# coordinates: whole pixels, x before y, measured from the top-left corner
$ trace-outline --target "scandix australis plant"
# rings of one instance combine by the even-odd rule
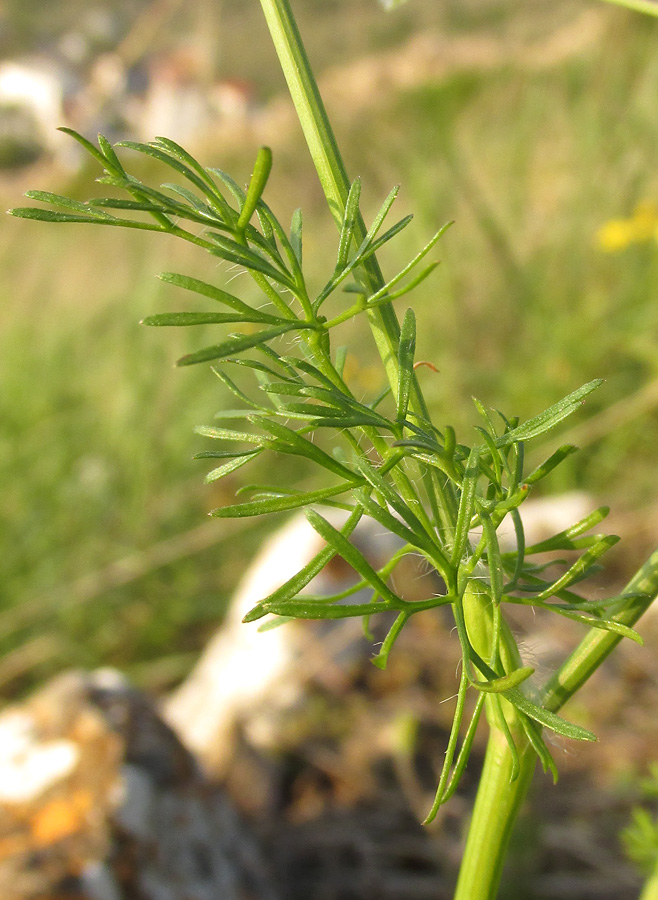
[[[453,723],[428,823],[455,792],[467,762],[483,709],[489,729],[488,747],[455,895],[456,900],[495,898],[511,830],[539,759],[544,770],[558,775],[542,731],[581,741],[596,740],[592,733],[557,714],[623,637],[642,642],[632,627],[658,592],[658,550],[617,597],[587,601],[576,588],[618,538],[590,532],[608,515],[605,506],[549,539],[527,547],[519,509],[534,486],[577,448],[565,444],[529,473],[524,464],[524,446],[573,414],[601,381],[591,381],[525,423],[475,404],[481,420],[473,445],[460,443],[452,426],[431,419],[415,374],[416,317],[409,307],[400,325],[393,305],[431,275],[437,264],[427,259],[448,226],[443,226],[398,273],[385,279],[377,263],[377,251],[410,224],[410,217],[385,225],[398,190],[394,187],[367,228],[360,213],[360,181],[349,181],[288,1],[260,0],[330,210],[339,228],[336,254],[320,291],[311,290],[304,273],[302,211],[296,211],[288,229],[262,199],[272,164],[270,149],[261,147],[246,191],[222,170],[206,168],[175,142],[161,137],[148,144],[125,141],[118,146],[150,157],[173,170],[179,181],[153,188],[128,172],[114,147],[101,135],[96,146],[70,129],[65,129],[103,168],[99,182],[124,193],[82,202],[43,191],[30,191],[28,197],[57,208],[19,208],[12,215],[50,222],[89,223],[155,231],[183,239],[248,272],[261,293],[261,303],[252,306],[221,287],[184,274],[162,273],[163,281],[216,302],[222,311],[168,313],[144,319],[149,326],[228,325],[217,343],[180,358],[179,366],[212,362],[215,374],[236,397],[240,408],[219,412],[217,425],[198,429],[218,446],[198,455],[217,463],[206,479],[214,482],[264,455],[288,454],[309,461],[323,471],[326,481],[315,490],[295,490],[280,484],[252,484],[239,489],[250,498],[212,511],[219,518],[254,516],[302,508],[324,543],[323,549],[290,580],[255,605],[244,621],[269,617],[268,627],[296,619],[364,618],[366,633],[371,616],[393,612],[393,623],[373,662],[383,669],[397,637],[412,616],[441,605],[452,609],[462,656]],[[543,686],[534,686],[503,612],[507,603],[535,606],[577,621],[590,629],[581,643]],[[334,328],[362,314],[367,318],[388,382],[387,390],[366,402],[355,397],[344,376],[346,348],[332,345]],[[390,586],[389,577],[406,554],[420,554],[443,578],[445,593],[415,602],[404,601]],[[364,515],[399,537],[403,545],[376,571],[348,539]],[[361,577],[357,585],[335,596],[312,596],[303,591],[335,554],[345,559]],[[496,535],[501,524],[512,520],[516,549],[502,552]],[[338,506],[347,513],[344,525],[337,529],[317,509]],[[544,563],[548,551],[571,552],[576,557],[556,570]],[[657,8],[645,0],[608,0],[630,8]],[[365,587],[372,590],[370,603],[354,602],[351,598]],[[253,376],[251,391],[235,373]]]

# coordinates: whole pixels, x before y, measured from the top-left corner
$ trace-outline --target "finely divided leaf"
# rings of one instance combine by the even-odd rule
[[[260,316],[263,322],[270,322],[277,317],[253,309],[237,297],[215,286],[195,278],[171,272],[163,272],[158,277],[163,281],[212,299],[245,315],[255,315]]]
[[[344,478],[353,479],[355,485],[362,481],[358,476],[340,463],[334,458],[295,431],[282,424],[263,417],[254,415],[249,417],[252,422],[271,434],[276,440],[270,442],[269,446],[276,451],[297,455],[309,459],[324,468]]]
[[[328,546],[322,549],[312,560],[280,587],[253,607],[243,619],[243,622],[249,622],[260,618],[267,613],[263,608],[266,603],[282,600],[289,600],[295,598],[322,570],[325,566],[334,556],[335,552],[332,547]],[[358,506],[351,513],[341,530],[342,535],[347,537],[353,532],[362,516],[363,510]]]
[[[381,578],[366,559],[339,531],[312,509],[306,509],[306,515],[311,525],[326,542],[367,581],[388,604],[394,608],[401,605],[402,601],[388,586]],[[375,607],[370,606],[370,612],[376,611]]]

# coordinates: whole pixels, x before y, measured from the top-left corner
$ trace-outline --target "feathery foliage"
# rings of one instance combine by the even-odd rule
[[[79,201],[42,191],[32,191],[26,196],[49,206],[12,209],[12,215],[49,222],[98,224],[152,230],[183,239],[248,272],[261,292],[261,304],[249,304],[222,287],[183,274],[163,273],[162,280],[219,305],[221,311],[163,313],[143,320],[149,326],[220,325],[218,341],[180,358],[178,366],[212,363],[217,376],[237,398],[238,408],[219,412],[217,425],[197,430],[220,447],[198,455],[215,463],[206,480],[218,480],[268,453],[275,473],[277,454],[297,456],[324,470],[325,484],[312,491],[296,491],[277,483],[243,486],[238,501],[211,513],[223,518],[263,515],[302,508],[325,547],[292,579],[256,604],[244,621],[276,616],[274,624],[294,618],[327,619],[394,613],[391,628],[373,662],[383,669],[396,639],[411,616],[434,607],[451,606],[464,661],[453,730],[433,811],[453,793],[466,763],[485,695],[510,704],[545,769],[556,771],[539,725],[571,739],[592,740],[595,736],[542,707],[528,685],[533,673],[508,646],[513,639],[503,617],[504,603],[531,605],[640,642],[638,634],[608,614],[617,599],[589,602],[576,589],[618,538],[588,532],[606,517],[605,507],[542,543],[527,547],[519,508],[535,485],[576,449],[565,445],[529,474],[524,471],[524,444],[552,429],[576,410],[601,382],[590,382],[523,424],[475,404],[482,421],[472,446],[459,443],[451,425],[436,426],[414,398],[416,322],[412,308],[405,311],[397,351],[396,380],[384,394],[365,400],[355,397],[344,375],[345,348],[332,346],[333,331],[345,321],[402,298],[431,274],[438,263],[421,264],[449,226],[441,227],[407,265],[373,292],[365,267],[377,250],[408,226],[411,216],[384,227],[398,190],[390,193],[362,239],[356,239],[361,182],[352,183],[341,224],[335,261],[321,290],[312,292],[303,273],[303,216],[298,210],[287,229],[262,199],[273,160],[269,148],[260,149],[246,190],[223,171],[206,168],[175,142],[161,137],[150,143],[122,142],[118,147],[152,157],[184,179],[185,185],[166,183],[155,189],[129,173],[114,147],[101,136],[97,146],[65,128],[103,167],[99,182],[120,189],[124,196]],[[440,574],[446,590],[421,601],[406,601],[390,586],[389,577],[406,554],[419,554]],[[362,516],[369,516],[400,539],[400,549],[377,571],[348,539]],[[346,560],[361,578],[352,589],[333,596],[314,597],[303,591],[334,554]],[[474,595],[485,599],[492,620],[485,654],[469,630],[467,606]],[[460,751],[456,752],[468,688],[479,693]],[[500,550],[497,533],[504,521],[511,521],[517,541],[514,551]],[[337,529],[316,508],[335,506],[347,513],[343,526]],[[557,550],[572,553],[576,559],[548,569],[544,554]],[[370,603],[350,601],[363,587],[372,590]],[[253,391],[242,386],[244,370],[251,370]]]

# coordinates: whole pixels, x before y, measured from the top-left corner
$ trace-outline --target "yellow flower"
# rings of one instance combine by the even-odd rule
[[[602,251],[612,253],[624,250],[633,243],[644,243],[654,238],[658,239],[658,209],[654,203],[644,202],[637,205],[631,218],[610,220],[599,229],[596,236],[596,243]]]
[[[618,252],[627,248],[634,241],[634,234],[631,220],[621,219],[614,219],[609,221],[598,230],[596,237],[597,244],[602,251],[611,253]]]

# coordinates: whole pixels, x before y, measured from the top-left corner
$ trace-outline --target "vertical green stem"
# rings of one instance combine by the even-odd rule
[[[467,841],[461,864],[454,900],[493,900],[496,896],[510,837],[519,811],[531,782],[537,758],[532,748],[528,744],[519,754],[520,770],[516,780],[512,782],[512,758],[506,738],[502,731],[490,722],[490,735]]]
[[[342,221],[350,183],[337,143],[288,0],[260,0],[275,48],[308,146],[330,209],[339,227]],[[387,304],[368,312],[370,325],[391,386],[395,394],[397,388],[397,345],[400,329],[393,307]],[[374,255],[364,265],[364,274],[373,293],[385,283]],[[367,230],[360,215],[355,226],[355,235],[358,243],[364,238]]]
[[[331,211],[338,225],[340,226],[350,185],[346,170],[343,162],[298,29],[288,0],[261,0],[261,4],[284,75],[301,125]]]
[[[289,0],[259,0],[310,152],[331,212],[340,228],[350,187],[350,181],[300,35]],[[369,325],[394,396],[397,392],[398,380],[398,361],[397,354],[400,326],[392,304],[384,304],[367,311]],[[449,533],[452,526],[450,511],[456,504],[451,484],[438,485],[429,474],[423,481],[434,506],[438,508],[443,529]],[[371,293],[375,293],[385,282],[375,256],[373,254],[362,266],[362,275]],[[412,381],[410,406],[425,418],[429,418],[426,404],[415,377]],[[362,241],[367,231],[360,213],[355,224],[354,233],[357,242]],[[434,499],[435,490],[442,501],[437,505]]]
[[[514,708],[501,697],[498,705],[488,697],[487,712],[490,728],[490,738],[456,893],[455,900],[493,900],[497,891],[505,855],[513,825],[532,778],[536,757],[524,733]],[[313,74],[288,0],[260,0],[263,11],[312,157],[332,214],[340,226],[349,189],[349,179]],[[587,637],[576,652],[548,685],[544,696],[547,709],[557,709],[595,669],[619,640],[614,636],[598,632]],[[397,348],[401,329],[391,304],[368,311],[369,323],[392,390],[396,394],[398,381]],[[492,613],[484,597],[475,594],[465,599],[466,623],[473,647],[486,659],[490,656]],[[384,280],[374,255],[363,267],[362,278],[373,293],[384,285]],[[507,672],[516,667],[516,646],[511,636],[503,633],[501,637],[501,662]],[[639,616],[648,603],[646,596],[639,600],[628,599],[618,618],[628,624]],[[631,590],[645,590],[658,576],[657,556],[648,562],[640,579]],[[623,6],[658,15],[656,5],[646,0],[607,0]],[[427,408],[415,378],[412,387],[412,405],[422,416],[427,417]],[[451,528],[453,507],[444,495],[441,510],[443,528]],[[367,230],[360,216],[354,229],[357,241],[362,240]],[[514,743],[514,753],[509,743],[510,736]],[[499,722],[502,708],[505,722]]]
[[[537,758],[522,728],[517,711],[505,698],[491,695],[486,698],[486,712],[490,731],[485,759],[460,871],[454,900],[495,900],[510,837],[519,811],[531,782]],[[510,672],[521,665],[516,642],[503,620],[499,621],[490,595],[479,588],[477,581],[471,581],[465,592],[463,605],[465,625],[471,646],[484,659],[491,659],[493,653],[500,649],[500,661],[505,671]],[[509,740],[514,742],[516,753],[512,753]],[[495,635],[500,628],[500,641]]]
[[[507,721],[515,741],[520,767],[518,778],[512,782],[513,755],[489,703],[486,710],[491,733],[454,900],[494,900],[500,879],[504,858],[513,826],[532,778],[536,757],[525,736],[514,721],[516,714],[505,701],[501,700],[506,709]],[[543,706],[556,712],[587,680],[621,640],[618,635],[592,628],[580,644],[549,681],[543,692]],[[658,594],[658,549],[649,558],[627,585],[614,618],[623,624],[633,626]],[[465,616],[471,642],[476,650],[486,658],[491,627],[486,598],[469,589],[465,596]],[[503,634],[503,662],[506,670],[514,661],[513,656],[506,656],[516,650]],[[658,898],[658,876],[648,882],[645,888],[647,900]]]

